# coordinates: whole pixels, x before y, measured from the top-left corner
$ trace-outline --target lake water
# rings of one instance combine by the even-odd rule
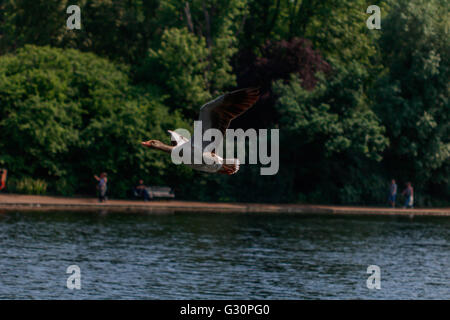
[[[135,213],[55,212],[0,212],[0,299],[450,299],[450,218],[420,218],[331,216],[264,214],[187,214],[162,215]],[[67,277],[66,270],[69,265],[79,265],[81,272],[81,290],[69,290],[66,285]],[[381,289],[367,289],[368,265],[378,265],[381,271]]]

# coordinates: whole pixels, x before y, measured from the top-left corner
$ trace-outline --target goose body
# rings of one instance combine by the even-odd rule
[[[231,165],[231,168],[226,169],[232,174],[236,173],[239,169],[239,159],[224,159],[216,154],[211,152],[201,152],[202,158],[210,164],[203,163],[199,164],[185,164],[194,170],[206,172],[211,173],[215,173],[225,169],[224,165]],[[179,147],[185,144],[189,144],[189,151],[191,154],[195,154],[195,149],[198,149],[200,147],[195,146],[192,141],[174,131],[168,130],[170,134],[172,139],[175,143],[175,147]]]
[[[259,90],[254,88],[247,88],[227,93],[207,103],[201,107],[200,112],[199,119],[202,123],[202,133],[211,128],[217,129],[221,132],[223,138],[232,120],[239,116],[252,107],[259,97]],[[175,148],[182,147],[184,151],[189,152],[192,158],[196,155],[202,155],[201,163],[197,164],[193,161],[189,164],[184,164],[195,170],[210,173],[219,173],[231,175],[236,173],[239,169],[239,159],[225,159],[212,152],[203,151],[208,143],[203,142],[199,145],[194,144],[195,139],[190,140],[174,131],[168,130],[171,136],[172,146],[167,145],[157,140],[151,140],[141,143],[147,147],[157,149],[169,153]]]

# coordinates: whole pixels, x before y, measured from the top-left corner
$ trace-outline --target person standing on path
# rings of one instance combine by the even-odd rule
[[[406,188],[403,192],[402,194],[405,196],[405,201],[404,208],[413,208],[414,200],[414,190],[410,181],[406,183]]]
[[[96,175],[94,175],[94,178],[99,182],[97,188],[98,190],[99,202],[104,202],[106,201],[107,183],[107,174],[103,172],[103,173],[100,174],[100,178]]]
[[[389,195],[388,200],[391,207],[395,208],[396,197],[397,193],[397,185],[395,179],[392,179],[389,190]]]

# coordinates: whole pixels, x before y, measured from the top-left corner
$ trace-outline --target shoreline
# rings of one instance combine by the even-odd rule
[[[172,214],[186,212],[233,213],[278,213],[301,214],[320,214],[343,215],[400,216],[429,216],[450,217],[450,208],[425,208],[411,209],[372,207],[317,205],[287,204],[234,203],[215,203],[191,201],[171,200],[159,200],[146,202],[138,200],[109,200],[105,203],[99,203],[96,198],[74,198],[50,196],[44,196],[9,194],[0,194],[0,211],[16,211],[21,210],[44,211],[48,210],[57,211],[106,211],[137,212],[143,212],[159,214]]]

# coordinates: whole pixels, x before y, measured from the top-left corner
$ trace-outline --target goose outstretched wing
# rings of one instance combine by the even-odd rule
[[[200,112],[199,120],[202,121],[202,130],[204,133],[207,129],[214,128],[220,130],[224,137],[226,130],[229,126],[231,121],[241,115],[254,105],[259,97],[259,88],[246,88],[227,93],[207,103],[201,107]]]

